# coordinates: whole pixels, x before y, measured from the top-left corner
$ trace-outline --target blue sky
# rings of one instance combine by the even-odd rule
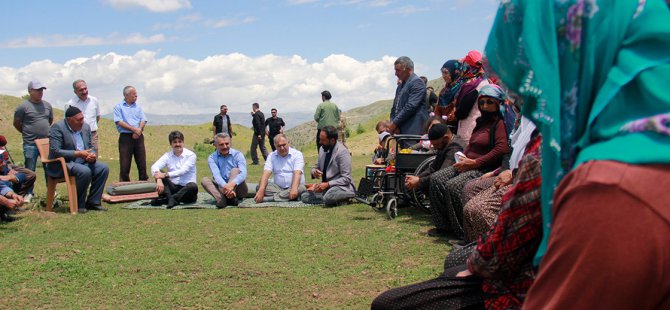
[[[208,111],[225,101],[245,107],[250,101],[269,102],[288,111],[304,109],[304,104],[319,101],[318,92],[323,89],[334,90],[334,101],[341,103],[345,109],[392,97],[394,84],[392,61],[398,56],[407,55],[415,61],[417,73],[433,79],[439,77],[439,68],[445,60],[464,56],[470,49],[483,49],[498,3],[492,0],[429,0],[423,1],[379,0],[293,0],[259,1],[135,0],[57,1],[35,0],[29,5],[19,1],[3,1],[0,5],[3,17],[0,23],[0,93],[22,95],[29,79],[38,78],[50,86],[44,98],[57,106],[73,95],[69,84],[76,78],[87,79],[92,94],[100,97],[104,110],[109,110],[120,99],[119,92],[126,84],[136,85],[150,112],[163,114],[180,113],[185,109],[192,114]]]

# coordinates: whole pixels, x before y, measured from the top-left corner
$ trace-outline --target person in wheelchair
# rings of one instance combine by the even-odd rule
[[[390,121],[386,120],[383,120],[378,122],[375,128],[379,136],[379,144],[377,145],[373,154],[372,163],[378,165],[383,165],[389,162],[387,159],[394,150],[395,152],[395,146],[394,141],[389,141],[392,139],[392,135],[389,130],[390,125]]]
[[[432,174],[440,170],[448,168],[455,164],[455,156],[457,152],[462,152],[466,145],[463,139],[452,133],[448,125],[441,123],[437,123],[431,127],[428,133],[428,138],[432,146],[436,149],[437,153],[435,160],[431,164],[428,169],[424,170],[418,175],[409,175],[405,177],[405,187],[409,190],[427,190],[430,185],[430,178]]]

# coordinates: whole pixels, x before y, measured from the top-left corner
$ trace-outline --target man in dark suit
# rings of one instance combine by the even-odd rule
[[[61,157],[65,159],[70,175],[75,176],[78,199],[78,212],[83,213],[88,210],[107,211],[101,205],[101,198],[109,171],[108,166],[104,163],[97,161],[97,150],[91,145],[91,134],[90,127],[84,123],[83,113],[77,108],[71,105],[65,113],[65,118],[51,126],[49,134],[50,149],[49,147],[49,159]],[[47,174],[52,177],[63,177],[61,164],[56,162],[47,164]],[[90,183],[91,187],[87,199],[87,190]]]
[[[424,103],[426,92],[426,85],[414,72],[414,64],[412,60],[405,56],[401,56],[394,62],[395,74],[398,78],[400,83],[397,87],[394,101],[390,116],[391,124],[391,133],[397,133],[396,130],[403,134],[423,135],[423,127],[429,116],[428,110],[424,107]]]
[[[253,103],[251,115],[252,115],[252,124],[254,135],[251,140],[250,153],[252,160],[251,165],[258,165],[259,161],[257,153],[257,148],[260,148],[264,160],[267,160],[268,152],[265,146],[265,119],[264,115],[260,110],[258,103]]]
[[[320,136],[320,141],[321,147],[318,154],[317,164],[312,169],[311,174],[313,179],[320,178],[322,182],[307,185],[307,192],[302,194],[301,199],[303,203],[318,204],[323,203],[328,207],[332,207],[346,202],[355,196],[355,188],[352,176],[352,159],[350,151],[340,142],[338,142],[338,130],[333,126],[326,126],[321,129]]]

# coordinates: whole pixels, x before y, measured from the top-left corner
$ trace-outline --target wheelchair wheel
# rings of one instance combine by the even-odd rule
[[[398,213],[398,206],[397,199],[395,198],[391,198],[387,201],[386,206],[386,210],[388,217],[392,220],[397,217]]]
[[[385,208],[384,203],[384,195],[381,193],[375,193],[370,197],[369,202],[370,207],[372,207],[375,211],[379,211]]]
[[[421,190],[410,190],[409,195],[411,199],[412,204],[417,207],[425,211],[429,211],[430,205],[430,200],[429,195],[425,193]],[[423,161],[415,170],[414,175],[418,175],[424,171],[428,169],[435,159],[437,157],[433,156]]]

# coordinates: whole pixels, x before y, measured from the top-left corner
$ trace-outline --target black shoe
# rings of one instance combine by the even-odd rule
[[[0,220],[3,222],[12,222],[16,220],[17,219],[11,216],[5,212],[1,212],[0,215]]]
[[[228,199],[224,197],[220,200],[222,201],[217,202],[216,205],[217,208],[220,209],[226,208],[228,204],[227,200]]]
[[[259,163],[257,162],[254,162],[250,163],[250,165],[259,165]]]
[[[151,198],[150,204],[153,206],[160,206],[168,203],[168,201],[166,197],[160,197],[152,199]]]
[[[108,211],[108,209],[103,207],[100,205],[90,205],[86,207],[87,210],[96,211]]]
[[[435,237],[444,237],[448,236],[448,231],[444,229],[436,228],[432,228],[434,229],[431,229],[427,232],[428,236]]]
[[[167,208],[167,209],[171,209],[179,204],[175,199],[168,199]]]
[[[84,208],[78,208],[78,213],[84,213],[88,212],[88,209]]]
[[[229,205],[234,206],[238,206],[238,205],[240,201],[238,198],[235,198],[233,199],[229,202],[228,203]]]

